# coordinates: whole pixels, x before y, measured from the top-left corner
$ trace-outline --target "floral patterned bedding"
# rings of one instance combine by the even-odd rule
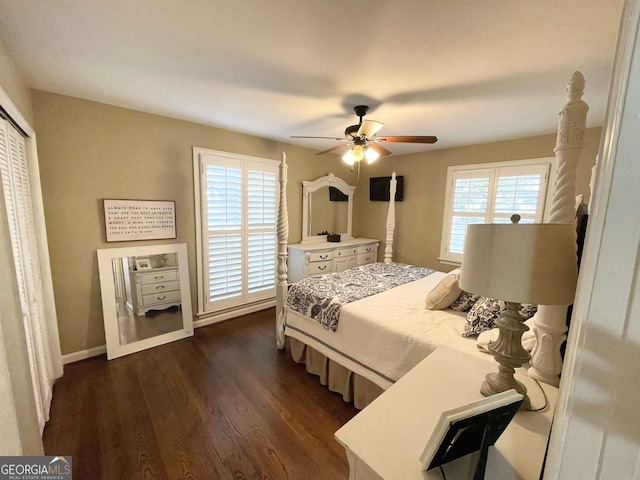
[[[337,329],[341,309],[343,305],[425,277],[436,271],[427,268],[397,263],[373,263],[354,268],[341,272],[333,273],[317,277],[310,277],[302,280],[292,285],[289,291],[286,303],[287,307],[321,323],[324,328],[333,331]]]

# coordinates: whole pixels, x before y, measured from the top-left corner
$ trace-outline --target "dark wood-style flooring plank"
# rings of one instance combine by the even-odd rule
[[[65,366],[65,376],[55,384],[50,420],[46,425],[43,439],[47,455],[73,455],[74,478],[121,480],[138,479],[232,480],[253,479],[343,479],[348,477],[348,467],[343,448],[334,440],[333,433],[357,413],[356,409],[320,384],[317,377],[308,374],[303,365],[295,364],[288,353],[276,350],[274,331],[274,308],[196,330],[193,337],[108,362],[103,356]]]

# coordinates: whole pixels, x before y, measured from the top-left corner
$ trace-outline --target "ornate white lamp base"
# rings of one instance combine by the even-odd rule
[[[530,360],[530,354],[523,348],[521,340],[523,333],[529,329],[523,322],[518,312],[519,304],[511,302],[506,302],[507,309],[503,317],[497,320],[496,324],[499,330],[498,340],[489,343],[488,348],[491,353],[499,364],[499,368],[497,373],[488,374],[481,388],[481,393],[486,397],[512,389],[525,396],[521,409],[530,409],[530,401],[526,393],[526,387],[514,378],[515,370]]]

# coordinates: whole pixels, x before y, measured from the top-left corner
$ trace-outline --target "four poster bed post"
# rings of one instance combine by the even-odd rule
[[[558,114],[558,126],[556,147],[554,149],[557,161],[557,173],[552,202],[547,223],[576,224],[575,198],[576,194],[575,187],[576,173],[578,162],[584,146],[584,132],[588,106],[582,99],[585,86],[584,76],[576,70],[567,85],[567,102]],[[531,366],[527,375],[557,387],[562,369],[561,347],[566,337],[567,328],[566,324],[568,305],[560,306],[541,305],[534,316],[532,329],[536,339],[536,345],[531,353]]]
[[[277,348],[281,350],[284,349],[285,341],[284,326],[284,307],[288,291],[287,274],[287,263],[288,255],[287,250],[289,229],[288,220],[288,213],[286,192],[287,182],[287,173],[286,154],[282,151],[279,173],[280,179],[279,205],[277,219],[277,255],[276,288],[276,340]]]
[[[557,174],[552,203],[547,223],[568,223],[575,224],[575,189],[576,169],[580,155],[584,145],[583,138],[588,106],[581,99],[584,88],[584,78],[580,72],[575,72],[567,85],[568,101],[559,113],[557,140],[555,151],[557,162]],[[566,336],[566,318],[567,306],[546,306],[542,305],[533,319],[532,329],[537,342],[531,356],[531,366],[528,375],[557,387],[562,366],[560,348]],[[280,168],[280,184],[279,207],[277,221],[276,325],[276,344],[279,349],[285,349],[285,304],[288,290],[287,275],[288,218],[286,193],[287,179],[287,171],[286,156],[283,151]],[[393,239],[395,227],[395,204],[396,176],[394,171],[390,185],[390,199],[386,223],[384,262],[391,263],[393,252]]]
[[[386,235],[385,239],[384,262],[387,263],[391,263],[393,251],[393,238],[395,227],[395,197],[397,186],[396,174],[394,171],[391,176],[390,187],[390,197],[386,223]]]

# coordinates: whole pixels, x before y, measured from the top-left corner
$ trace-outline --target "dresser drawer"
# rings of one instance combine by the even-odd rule
[[[308,269],[308,276],[324,274],[333,272],[333,261],[328,261],[326,262],[314,262],[309,264]]]
[[[178,280],[178,273],[176,269],[159,272],[155,272],[146,274],[138,274],[139,279],[141,284],[149,284],[153,283],[164,282],[174,280]]]
[[[370,252],[372,253],[359,253],[357,256],[357,262],[358,266],[373,263],[376,261],[376,257],[374,252]]]
[[[179,281],[168,281],[166,282],[143,284],[142,287],[142,294],[145,295],[151,294],[155,294],[172,291],[179,290]]]
[[[338,258],[343,257],[356,255],[357,253],[357,247],[350,247],[352,248],[347,248],[339,249],[335,250],[334,254],[334,258]]]
[[[142,299],[145,306],[164,303],[171,302],[179,302],[181,298],[180,291],[170,291],[172,292],[156,293],[148,295],[143,295]]]
[[[309,256],[309,261],[312,262],[322,262],[333,259],[333,253],[335,252],[330,251],[328,252],[320,252],[310,253]]]
[[[375,245],[363,245],[357,247],[357,253],[360,254],[373,253],[377,250]]]

